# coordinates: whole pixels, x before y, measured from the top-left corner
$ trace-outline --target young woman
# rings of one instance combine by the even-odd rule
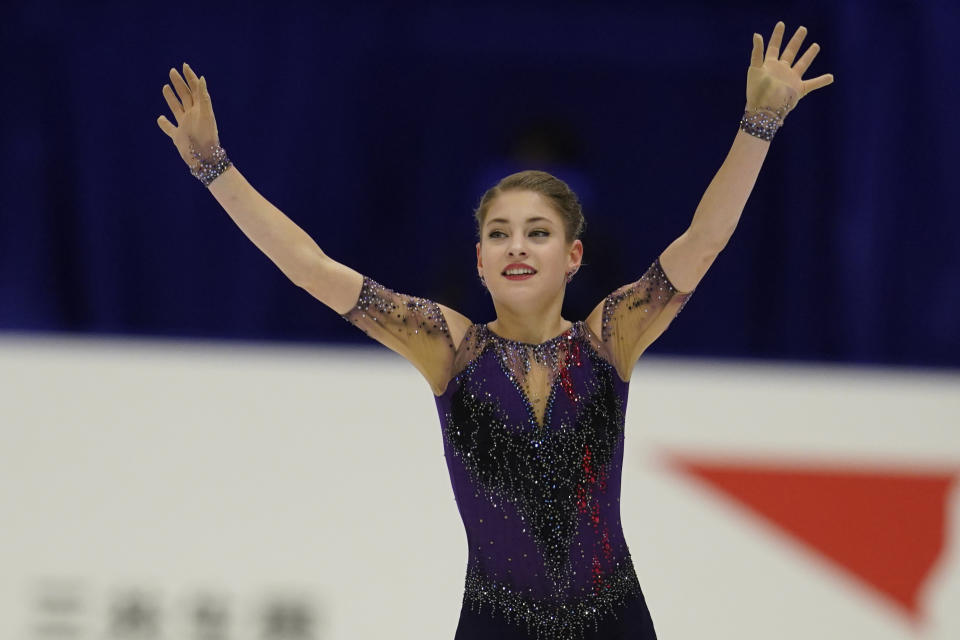
[[[784,23],[777,22],[764,55],[762,36],[754,34],[751,63],[747,73],[746,108],[730,152],[705,193],[688,229],[671,243],[638,279],[603,297],[585,320],[570,321],[560,316],[565,287],[581,263],[583,218],[578,199],[562,181],[540,170],[509,175],[485,193],[477,210],[477,270],[494,303],[496,320],[477,324],[453,309],[424,298],[398,293],[328,257],[307,234],[254,190],[221,149],[206,82],[184,64],[184,80],[174,68],[162,92],[179,125],[160,115],[158,122],[190,167],[243,231],[291,280],[373,338],[405,357],[422,373],[434,392],[451,483],[468,537],[469,555],[457,640],[488,639],[656,638],[654,628],[621,528],[619,504],[626,406],[631,372],[639,356],[667,328],[731,236],[755,182],[771,140],[787,114],[805,94],[834,81],[830,73],[805,82],[800,79],[820,49],[815,42],[797,62],[793,62],[807,31],[801,26],[780,54]]]

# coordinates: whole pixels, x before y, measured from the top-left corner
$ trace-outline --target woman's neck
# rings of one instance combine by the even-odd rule
[[[546,342],[562,334],[572,327],[573,323],[561,317],[555,319],[548,325],[537,327],[528,322],[520,323],[515,320],[511,322],[499,317],[494,321],[488,323],[487,327],[497,335],[505,339],[524,343],[539,344]]]

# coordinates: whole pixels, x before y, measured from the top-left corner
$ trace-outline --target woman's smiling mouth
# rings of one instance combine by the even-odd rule
[[[511,263],[503,270],[502,275],[510,280],[524,280],[533,276],[537,272],[532,267],[523,263]]]

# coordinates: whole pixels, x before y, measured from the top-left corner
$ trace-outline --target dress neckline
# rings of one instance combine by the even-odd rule
[[[582,321],[572,321],[572,325],[558,335],[540,343],[532,343],[509,339],[499,335],[490,328],[488,322],[482,325],[487,332],[497,340],[510,344],[536,348],[541,348],[552,344],[562,339],[567,336],[572,334],[577,327]]]

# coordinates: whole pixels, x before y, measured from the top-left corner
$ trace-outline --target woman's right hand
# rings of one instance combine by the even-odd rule
[[[176,92],[167,83],[163,87],[162,92],[177,122],[176,127],[163,115],[158,117],[157,122],[160,128],[170,137],[185,163],[192,168],[199,163],[192,153],[194,149],[205,158],[209,157],[214,147],[219,145],[218,132],[210,98],[204,77],[198,78],[188,64],[184,63],[183,67],[186,80],[172,67],[169,74]]]

